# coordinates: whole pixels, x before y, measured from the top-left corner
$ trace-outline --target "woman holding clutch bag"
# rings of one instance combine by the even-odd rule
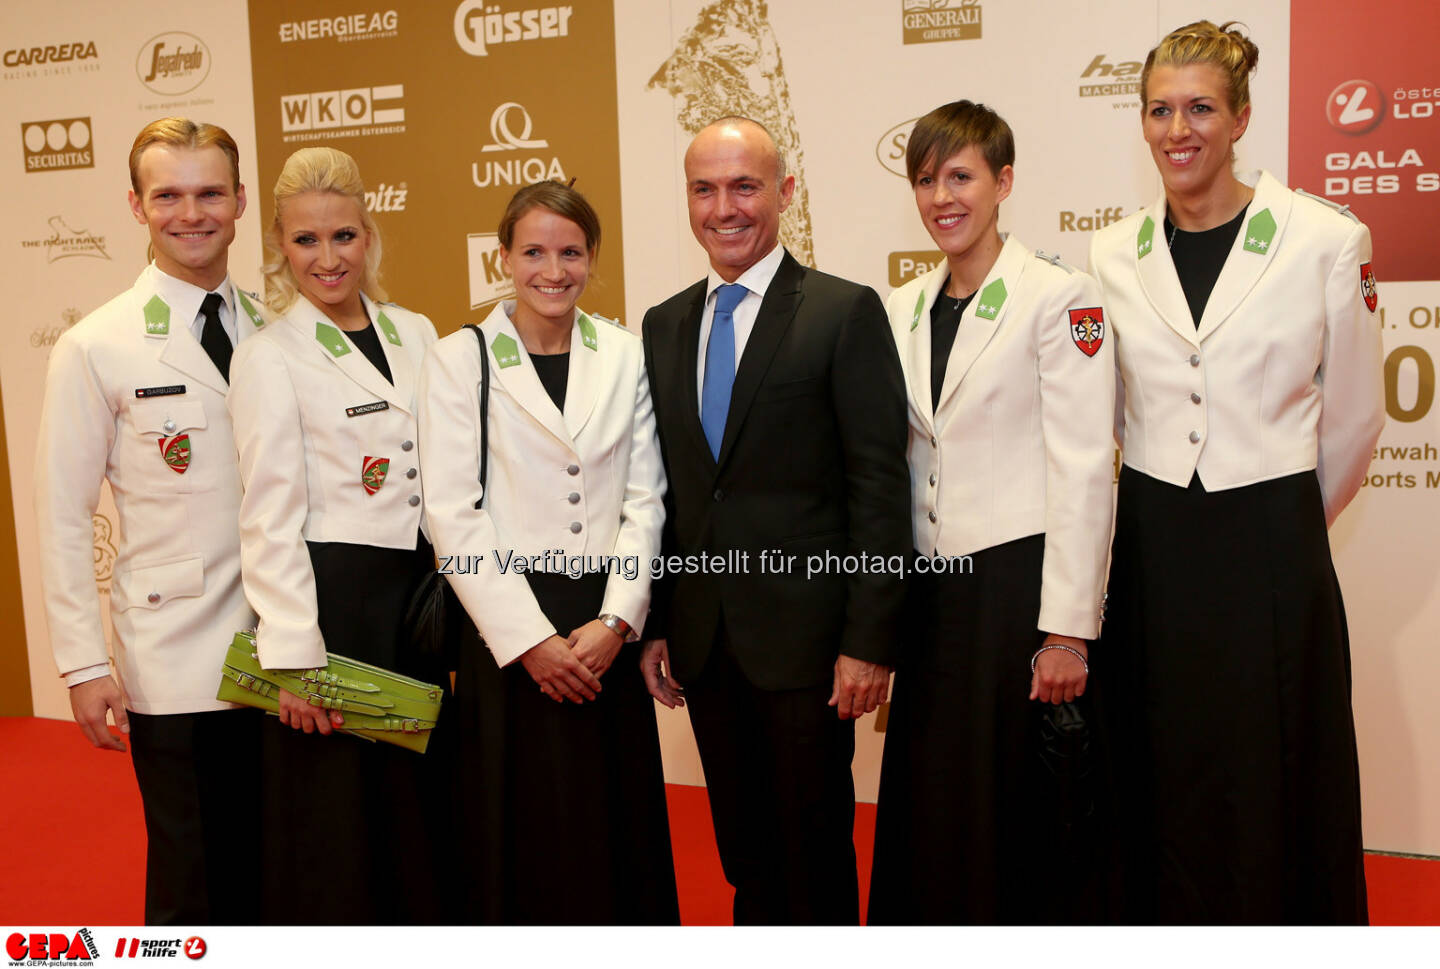
[[[1127,887],[1124,921],[1209,924],[1364,923],[1367,911],[1361,844],[1360,797],[1345,617],[1326,532],[1360,487],[1384,418],[1381,352],[1369,231],[1348,210],[1287,188],[1266,172],[1234,173],[1232,149],[1252,120],[1248,81],[1259,56],[1255,45],[1238,29],[1202,21],[1175,30],[1151,51],[1142,74],[1142,129],[1165,189],[1153,205],[1096,233],[1090,258],[1111,312],[1124,397],[1120,478],[1107,629],[1095,653],[1105,679],[1097,700],[1116,763],[1117,830]]]
[[[907,143],[906,166],[921,220],[946,262],[893,292],[886,306],[906,376],[916,573],[907,580],[912,627],[898,664],[882,767],[868,920],[871,924],[1044,923],[1092,920],[1094,862],[1081,835],[1069,839],[1036,743],[1042,704],[1063,704],[1086,693],[1088,644],[1098,633],[1111,515],[1114,372],[1097,285],[1091,278],[998,232],[1000,206],[1014,185],[1014,139],[1008,124],[986,105],[956,100],[919,118]]]
[[[413,591],[435,562],[425,535],[417,447],[416,390],[422,358],[437,336],[428,318],[387,302],[379,284],[380,242],[354,158],[333,148],[306,148],[291,154],[274,188],[274,220],[266,232],[265,302],[277,318],[235,352],[229,398],[245,491],[240,514],[242,568],[246,595],[259,616],[256,638],[259,661],[267,670],[323,667],[328,651],[440,683],[445,671],[409,653],[402,618]],[[282,692],[278,722],[270,721],[263,750],[264,808],[258,841],[267,879],[262,902],[270,922],[383,924],[447,920],[433,864],[443,801],[439,747],[422,756],[398,747],[329,735],[344,717]],[[322,876],[300,888],[299,873]]]
[[[496,306],[477,331],[461,331],[438,342],[426,360],[421,380],[421,463],[426,480],[425,503],[441,561],[452,560],[450,580],[475,627],[461,649],[456,687],[461,789],[458,808],[468,822],[458,836],[469,888],[467,921],[517,924],[654,924],[679,922],[654,705],[639,672],[636,641],[648,611],[650,560],[659,552],[665,482],[639,336],[578,310],[601,237],[598,218],[582,194],[549,180],[523,188],[512,198],[499,226],[500,253],[515,283],[515,297]],[[479,481],[483,446],[488,446],[487,481]],[[482,387],[489,366],[488,404]]]

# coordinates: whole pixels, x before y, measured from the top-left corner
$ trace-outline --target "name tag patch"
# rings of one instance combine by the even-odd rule
[[[135,398],[141,399],[174,395],[182,395],[186,393],[186,385],[169,385],[134,389]]]
[[[349,407],[346,408],[346,416],[351,418],[381,411],[388,409],[389,405],[387,401],[377,401],[375,402]]]

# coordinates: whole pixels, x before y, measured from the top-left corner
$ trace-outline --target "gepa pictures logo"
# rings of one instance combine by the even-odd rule
[[[92,935],[88,929],[80,928],[72,936],[59,932],[12,932],[6,939],[6,952],[12,965],[62,963],[67,966],[91,966],[99,954]]]

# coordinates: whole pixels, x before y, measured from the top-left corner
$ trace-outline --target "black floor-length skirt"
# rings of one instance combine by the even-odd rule
[[[1029,700],[1032,657],[1045,636],[1037,629],[1045,536],[1036,534],[970,555],[971,572],[907,576],[909,629],[896,674],[883,754],[868,924],[1016,924],[1089,922],[1095,919],[1097,865],[1093,779],[1082,761],[1057,775],[1039,754],[1044,705]],[[1088,695],[1071,706],[1083,715],[1089,707]]]
[[[678,903],[655,709],[640,672],[638,645],[625,645],[603,677],[596,701],[556,703],[543,694],[519,661],[500,669],[471,626],[462,645],[456,684],[458,810],[465,823],[459,833],[459,855],[466,885],[464,921],[482,924],[679,924]],[[604,573],[578,577],[533,573],[526,576],[543,612],[563,636],[599,615],[607,581]]]
[[[455,921],[456,900],[451,878],[449,789],[453,738],[448,695],[426,754],[341,733],[305,735],[268,716],[263,738],[263,809],[259,835],[264,868],[262,906],[265,921],[272,924],[447,924]],[[441,662],[412,654],[402,620],[413,591],[435,564],[431,545],[422,538],[414,551],[339,543],[308,543],[317,591],[320,630],[329,651],[433,683],[449,685]]]
[[[1116,792],[1121,921],[1214,924],[1364,923],[1367,919],[1356,746],[1350,699],[1350,659],[1344,609],[1331,559],[1318,480],[1312,471],[1234,489],[1206,493],[1196,477],[1187,488],[1173,487],[1127,467],[1120,478],[1107,625],[1091,656]]]

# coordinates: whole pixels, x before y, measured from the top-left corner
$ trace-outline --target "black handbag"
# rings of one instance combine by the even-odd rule
[[[417,588],[407,608],[405,620],[412,649],[421,656],[444,659],[446,669],[455,670],[458,658],[461,635],[468,618],[451,584],[437,568],[426,575]],[[480,407],[480,445],[479,480],[482,490],[482,499],[475,501],[475,509],[480,508],[487,479],[488,463],[488,404],[490,381],[488,355],[479,326],[466,323],[465,328],[473,332],[477,340],[481,360]]]

